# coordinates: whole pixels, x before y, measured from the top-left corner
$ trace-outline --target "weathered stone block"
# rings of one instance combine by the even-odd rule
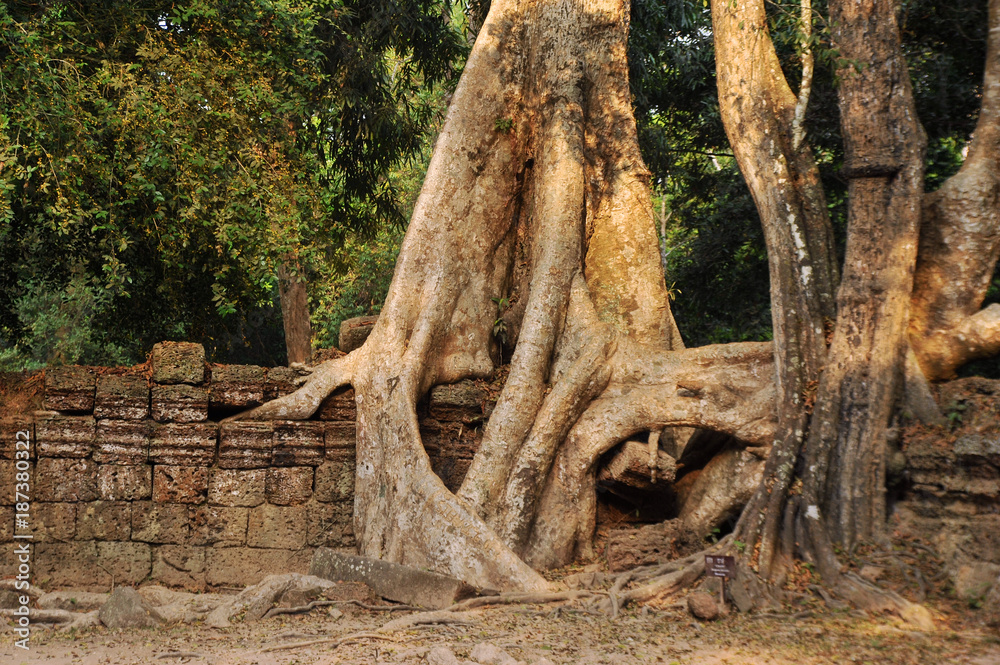
[[[36,441],[34,420],[33,416],[26,414],[0,416],[0,459],[9,460],[20,459],[34,459],[36,455]],[[27,458],[23,454],[27,452]]]
[[[93,501],[86,503],[79,504],[77,508],[76,533],[76,540],[82,540],[126,541],[130,539],[131,531],[131,503],[123,501]]]
[[[272,465],[277,466],[317,466],[322,463],[324,456],[324,427],[322,423],[303,421],[275,421],[272,454]]]
[[[205,379],[205,356],[204,349],[201,344],[178,342],[165,342],[154,345],[151,356],[152,372],[152,380],[159,384],[186,384],[197,385],[203,383]]]
[[[357,317],[345,320],[341,324],[339,332],[338,347],[342,352],[347,353],[362,346],[371,332],[378,320],[378,315],[370,316]]]
[[[37,452],[39,457],[83,458],[90,456],[94,448],[96,428],[94,418],[90,416],[67,416],[49,411],[36,411],[35,415],[36,423]]]
[[[153,548],[152,573],[152,579],[166,586],[182,588],[194,592],[204,591],[206,587],[206,551],[204,547],[177,545],[163,545]]]
[[[253,507],[260,505],[265,502],[265,479],[269,470],[263,469],[213,469],[210,476],[208,495],[208,503],[212,505]]]
[[[32,504],[30,515],[31,530],[34,542],[65,541],[73,539],[76,532],[76,521],[77,505],[73,503],[49,503],[39,502]]]
[[[206,582],[211,587],[237,587],[242,588],[259,582],[268,575],[292,572],[304,573],[309,567],[309,562],[312,556],[312,550],[265,549],[239,548],[206,548]]]
[[[0,505],[14,505],[16,496],[16,483],[28,481],[31,485],[29,494],[32,500],[37,500],[37,489],[34,485],[36,462],[28,460],[5,460],[0,460]],[[20,468],[17,467],[20,462]]]
[[[305,545],[306,537],[307,514],[305,506],[274,506],[266,504],[250,510],[247,538],[247,543],[250,547],[271,548],[300,549]]]
[[[208,388],[204,386],[194,386],[182,384],[175,385],[155,385],[152,389],[151,406],[152,418],[158,422],[172,422],[185,423],[206,421],[208,417]]]
[[[210,466],[214,463],[217,432],[217,427],[214,423],[194,424],[171,423],[154,427],[152,437],[150,441],[149,458],[150,463],[183,466]]]
[[[96,543],[92,541],[74,541],[72,542],[39,542],[33,548],[34,552],[33,571],[36,583],[41,582],[50,587],[70,586],[82,590],[98,590],[104,581],[110,582],[110,575],[100,568]],[[104,584],[102,590],[106,591],[108,586]]]
[[[352,500],[354,495],[355,467],[356,463],[353,451],[342,451],[339,459],[330,457],[328,450],[328,461],[316,468],[313,497],[318,501],[327,503]]]
[[[456,383],[440,385],[433,387],[430,392],[428,407],[430,417],[442,421],[462,422],[468,424],[477,423],[483,420],[483,410],[482,405],[487,397],[486,390],[480,387],[472,380],[464,380]]]
[[[247,540],[248,514],[250,509],[239,507],[207,506],[196,507],[190,511],[190,517],[191,529],[188,542],[192,545],[215,545],[226,547],[245,545]]]
[[[110,595],[109,600],[98,611],[99,620],[107,629],[116,630],[146,628],[154,628],[165,622],[164,617],[133,588],[125,586],[117,586]]]
[[[283,506],[304,504],[312,495],[314,471],[312,467],[285,467],[268,469],[266,480],[266,496],[269,503]]]
[[[307,509],[307,536],[306,545],[313,547],[351,547],[355,545],[353,526],[353,501],[348,502],[328,503],[309,502]]]
[[[219,467],[224,468],[243,469],[266,468],[272,464],[273,426],[268,422],[238,421],[222,424],[220,430],[219,459]]]
[[[356,412],[355,393],[352,387],[345,387],[337,390],[323,401],[317,411],[316,416],[319,420],[328,421],[356,421]]]
[[[96,396],[94,410],[94,416],[101,419],[140,420],[150,417],[150,387],[145,376],[134,374],[130,375],[107,375],[99,377],[96,384]]]
[[[97,422],[96,444],[93,459],[101,464],[132,465],[143,465],[147,463],[148,457],[149,442],[152,431],[152,423],[145,421],[101,420]]]
[[[263,403],[265,396],[266,373],[263,367],[244,365],[222,365],[213,367],[210,394],[210,408],[229,408],[252,407]]]
[[[335,581],[363,582],[372,588],[378,595],[393,601],[435,609],[444,608],[474,594],[475,590],[457,579],[442,575],[376,559],[346,555],[327,548],[318,548],[310,566],[309,574]]]
[[[352,421],[331,421],[325,423],[325,436],[324,440],[327,456],[340,456],[341,451],[350,451],[352,454],[356,447],[356,424]]]
[[[96,465],[92,460],[67,458],[41,458],[36,462],[34,500],[55,502],[68,501],[72,502],[83,501],[92,501],[98,498],[96,475]]]
[[[14,541],[13,536],[15,532],[15,510],[13,506],[0,506],[0,543],[9,543]],[[21,533],[20,529],[16,532]]]
[[[112,464],[99,464],[97,472],[97,485],[100,498],[106,501],[128,501],[149,499],[152,495],[152,467],[147,465],[139,466],[127,466]]]
[[[133,541],[163,544],[184,544],[188,542],[190,532],[189,507],[183,504],[170,503],[166,504],[146,501],[137,501],[132,503],[132,519],[131,528]]]
[[[45,372],[44,408],[56,411],[81,412],[91,412],[94,408],[96,377],[94,369],[90,367],[72,366],[49,367]]]
[[[161,503],[172,503],[195,504],[202,503],[206,500],[208,487],[209,470],[204,467],[196,467],[156,465],[153,472],[153,501]]]
[[[97,541],[97,548],[98,565],[106,571],[114,572],[114,581],[116,585],[120,584],[135,585],[145,580],[150,575],[151,569],[152,553],[149,544],[138,542],[103,542]],[[110,585],[111,580],[105,578],[102,588],[107,589]]]
[[[275,367],[268,368],[266,372],[267,376],[264,394],[264,400],[268,401],[295,391],[303,377],[298,371],[288,367]]]

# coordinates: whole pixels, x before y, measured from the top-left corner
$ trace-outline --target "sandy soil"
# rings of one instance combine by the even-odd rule
[[[478,643],[489,642],[529,665],[544,658],[555,664],[618,664],[661,663],[669,665],[806,665],[831,663],[1000,665],[1000,632],[977,623],[977,613],[946,606],[933,607],[939,628],[929,633],[911,632],[892,618],[867,615],[857,611],[832,611],[821,605],[763,616],[731,614],[713,623],[698,623],[681,606],[662,610],[629,608],[613,619],[571,603],[560,606],[508,606],[474,610],[467,625],[434,626],[361,638],[345,644],[326,643],[294,648],[288,645],[374,631],[390,620],[386,614],[349,607],[332,613],[321,607],[306,615],[286,615],[220,630],[196,624],[116,632],[101,627],[70,634],[36,629],[27,652],[15,647],[11,633],[0,636],[0,663],[12,665],[43,663],[50,665],[75,664],[202,663],[220,665],[301,665],[314,663],[423,664],[431,648],[446,646],[463,662]],[[267,648],[287,647],[274,652]]]

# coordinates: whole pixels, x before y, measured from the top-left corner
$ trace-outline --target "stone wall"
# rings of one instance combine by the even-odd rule
[[[246,586],[274,572],[306,571],[315,547],[353,548],[354,391],[342,390],[328,398],[311,421],[220,422],[223,418],[294,390],[299,373],[286,367],[208,366],[199,344],[165,343],[156,346],[148,364],[131,370],[79,367],[52,368],[45,373],[44,409],[27,414],[5,414],[0,421],[0,543],[13,543],[15,531],[15,432],[30,430],[30,527],[34,553],[32,567],[34,581],[51,588],[68,586],[98,590],[146,581],[193,590]],[[471,382],[436,387],[420,410],[422,434],[435,469],[451,489],[461,482],[480,441],[486,394]],[[0,576],[14,573],[8,557],[2,557]]]

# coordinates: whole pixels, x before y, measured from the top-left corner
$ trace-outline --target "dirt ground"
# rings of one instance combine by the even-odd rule
[[[1000,663],[1000,632],[980,624],[975,610],[946,602],[931,606],[939,629],[931,633],[912,632],[893,618],[846,610],[834,611],[816,601],[778,614],[752,615],[732,613],[715,622],[700,623],[679,604],[663,610],[630,606],[613,619],[574,602],[561,605],[504,606],[472,610],[465,625],[436,625],[386,634],[373,633],[391,619],[387,614],[346,606],[340,610],[316,609],[306,615],[286,615],[220,630],[196,624],[116,632],[100,627],[67,634],[43,630],[33,631],[27,652],[15,647],[12,633],[0,635],[0,663],[7,665],[43,663],[50,665],[75,664],[202,663],[220,665],[295,665],[337,663],[422,665],[434,647],[446,646],[462,662],[478,644],[489,642],[527,665],[548,661],[557,664],[765,665],[847,663],[906,665],[947,664],[987,665]],[[295,644],[356,634],[369,634],[340,645],[329,642],[290,649]]]

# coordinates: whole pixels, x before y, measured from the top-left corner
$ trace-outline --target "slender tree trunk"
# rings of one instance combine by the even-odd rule
[[[802,139],[801,106],[784,78],[769,34],[763,0],[748,0],[735,3],[713,0],[712,9],[721,115],[737,161],[754,198],[765,234],[769,258],[779,421],[775,445],[766,464],[758,464],[757,475],[766,479],[750,500],[737,529],[737,538],[754,545],[759,569],[767,575],[778,549],[780,530],[797,459],[808,431],[807,403],[815,389],[826,354],[825,328],[835,315],[834,298],[837,274],[830,222],[816,164],[807,143]]]
[[[923,372],[931,380],[951,378],[958,367],[971,360],[1000,352],[1000,306],[994,305],[980,310],[1000,253],[1000,0],[991,0],[989,4],[989,31],[981,110],[963,167],[937,191],[924,197],[919,250],[916,268],[909,338]]]
[[[288,364],[297,363],[308,363],[312,356],[310,315],[305,281],[298,275],[294,274],[288,265],[283,262],[278,266],[279,296],[281,306]]]

